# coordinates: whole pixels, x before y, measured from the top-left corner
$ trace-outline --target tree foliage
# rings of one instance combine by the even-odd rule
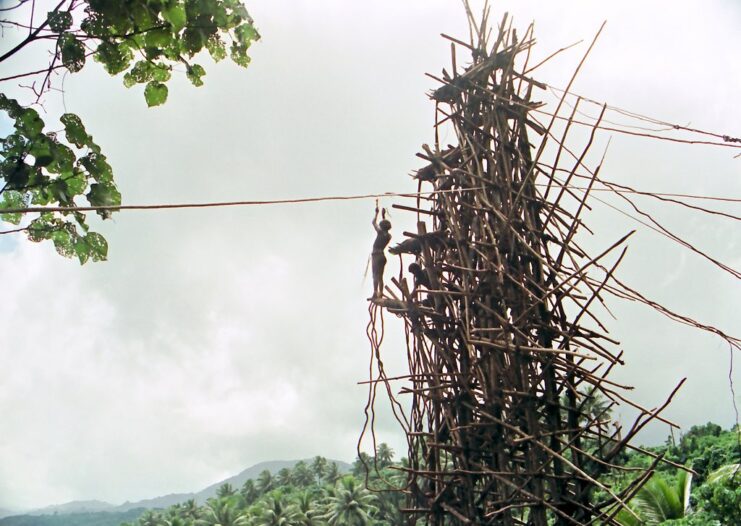
[[[197,507],[193,501],[171,506],[167,510],[148,511],[130,526],[268,526],[314,526],[397,525],[403,523],[399,510],[403,499],[401,489],[405,475],[400,466],[387,459],[393,452],[383,443],[379,447],[385,458],[368,457],[371,466],[389,462],[381,469],[375,470],[359,476],[350,474],[338,475],[336,479],[322,475],[340,472],[337,464],[322,457],[316,457],[309,463],[300,461],[292,468],[283,468],[280,475],[264,471],[254,480],[246,480],[240,489],[224,485],[202,506]]]
[[[694,426],[675,444],[671,439],[663,446],[648,449],[653,453],[679,464],[685,465],[696,473],[693,477],[686,471],[675,469],[668,464],[659,464],[659,470],[629,503],[638,518],[623,510],[617,516],[618,521],[626,526],[662,524],[668,526],[713,526],[741,524],[741,474],[737,471],[741,458],[741,436],[738,429],[724,431],[716,424],[709,423],[701,426]],[[626,465],[646,467],[650,462],[650,457],[637,453],[632,453],[625,460]],[[617,488],[623,487],[627,481],[619,479],[611,481]]]
[[[706,482],[697,492],[697,498],[703,510],[710,516],[720,521],[724,524],[741,524],[741,464],[736,463],[723,466],[711,473]]]
[[[168,82],[178,68],[194,86],[202,86],[206,72],[200,62],[206,52],[216,63],[228,56],[237,64],[246,68],[250,61],[248,50],[259,35],[241,0],[62,0],[40,15],[41,3],[21,0],[16,6],[4,10],[5,19],[0,21],[4,31],[17,30],[20,40],[0,56],[4,72],[14,67],[27,68],[23,59],[34,44],[47,45],[50,57],[47,68],[37,71],[19,71],[0,80],[7,83],[17,79],[31,79],[29,101],[16,100],[0,93],[0,115],[6,114],[13,130],[0,140],[0,210],[16,210],[31,206],[71,207],[86,206],[111,208],[97,211],[103,219],[109,218],[121,199],[110,164],[77,115],[67,112],[58,118],[62,131],[53,119],[47,123],[34,107],[53,86],[54,77],[60,70],[72,73],[80,71],[92,57],[111,75],[122,75],[124,87],[144,84],[144,99],[149,107],[164,104],[168,96]],[[51,240],[60,255],[79,258],[80,263],[107,259],[108,244],[103,236],[90,230],[85,214],[79,211],[42,212],[21,227],[32,241]],[[0,213],[3,221],[19,226],[24,219],[19,212]]]
[[[142,507],[122,512],[82,512],[62,514],[44,515],[24,515],[10,516],[0,519],[0,525],[5,526],[118,526],[124,524],[137,523],[137,519],[141,517],[145,511]]]
[[[643,486],[631,501],[631,505],[636,515],[622,509],[617,517],[620,522],[626,526],[644,525],[649,526],[659,525],[669,520],[683,518],[688,510],[692,475],[685,471],[679,471],[673,484],[660,476],[654,476]]]

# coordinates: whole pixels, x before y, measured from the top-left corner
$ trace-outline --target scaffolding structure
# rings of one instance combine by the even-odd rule
[[[375,317],[383,310],[404,318],[407,333],[409,374],[404,392],[411,397],[411,413],[402,418],[408,440],[408,517],[411,524],[422,518],[425,524],[559,525],[614,524],[614,517],[649,477],[655,463],[618,493],[601,482],[637,432],[664,409],[648,410],[630,402],[624,395],[625,388],[607,378],[612,369],[623,362],[617,345],[595,313],[605,291],[627,295],[634,293],[613,279],[630,233],[615,240],[597,255],[590,255],[574,241],[578,231],[585,228],[582,212],[600,167],[591,169],[584,163],[602,115],[593,126],[586,146],[575,154],[564,145],[574,114],[565,123],[563,135],[556,138],[552,122],[547,127],[530,116],[543,105],[533,100],[533,92],[545,87],[529,75],[527,64],[534,41],[530,29],[520,40],[506,16],[496,30],[490,32],[487,9],[480,21],[471,20],[471,39],[468,43],[449,37],[454,52],[451,73],[445,72],[431,96],[437,107],[435,144],[417,155],[429,163],[414,174],[422,191],[431,191],[414,206],[393,205],[417,216],[417,232],[405,232],[405,240],[388,250],[402,260],[402,270],[382,295],[371,299],[369,335],[375,356],[382,364]],[[630,429],[622,429],[608,417],[615,402],[631,403],[640,413]],[[570,189],[576,172],[592,174],[580,193]],[[471,62],[460,71],[456,62],[456,48],[470,51]],[[456,144],[440,145],[441,129],[453,130]],[[396,402],[381,367],[380,379]]]

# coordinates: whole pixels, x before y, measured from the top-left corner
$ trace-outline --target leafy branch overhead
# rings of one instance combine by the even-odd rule
[[[60,2],[41,20],[28,9],[29,22],[24,24],[9,18],[0,22],[4,28],[14,28],[24,34],[15,46],[0,55],[5,71],[12,69],[11,64],[24,63],[23,54],[33,43],[52,44],[48,67],[44,70],[23,72],[0,79],[4,83],[20,78],[40,78],[29,86],[34,96],[30,103],[37,104],[52,87],[52,76],[59,70],[80,71],[91,57],[113,76],[123,74],[123,84],[127,87],[145,83],[144,96],[149,107],[164,104],[168,96],[167,84],[177,66],[194,86],[202,86],[205,68],[193,60],[205,50],[216,63],[228,56],[238,65],[245,67],[250,63],[249,46],[260,37],[247,11],[239,0],[65,0]],[[76,114],[66,113],[59,118],[65,132],[45,131],[47,125],[36,110],[0,93],[0,112],[5,112],[12,122],[15,131],[0,139],[0,210],[32,205],[78,206],[76,199],[83,196],[91,206],[119,205],[122,199],[114,181],[111,166]],[[89,231],[84,213],[71,211],[62,213],[42,213],[23,228],[32,241],[52,240],[58,252],[67,257],[78,257],[82,264],[90,259],[105,260],[108,244],[101,235]],[[18,225],[22,220],[21,214],[0,214],[1,220]],[[21,2],[8,11],[17,18],[28,2]],[[101,218],[110,218],[111,211],[98,211]]]
[[[15,120],[15,131],[1,140],[3,157],[0,172],[5,181],[0,208],[19,208],[31,204],[39,206],[53,204],[70,207],[76,206],[75,198],[83,194],[92,206],[121,204],[121,197],[114,183],[111,169],[100,149],[76,115],[67,113],[60,118],[68,145],[61,142],[55,132],[44,133],[42,120],[34,109],[21,107],[19,103],[0,93],[0,108]],[[78,212],[69,212],[64,216],[72,216],[72,221],[51,213],[42,213],[25,227],[32,242],[51,239],[59,253],[68,257],[77,256],[83,264],[89,259],[105,260],[107,252],[107,241],[99,234],[88,231],[85,215]],[[2,220],[18,225],[21,221],[21,214],[2,214]],[[109,218],[111,211],[99,211],[102,217]]]

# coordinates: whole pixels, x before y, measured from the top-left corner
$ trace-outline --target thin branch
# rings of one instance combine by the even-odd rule
[[[2,12],[11,11],[17,9],[29,1],[30,0],[19,0],[18,4],[14,6],[9,7],[5,8],[0,8],[0,12]]]
[[[39,26],[33,31],[21,42],[15,46],[10,50],[4,54],[0,56],[0,62],[2,62],[16,53],[21,49],[31,42],[37,39],[38,34],[48,25],[48,18]],[[67,0],[61,0],[53,10],[57,12],[66,1]]]

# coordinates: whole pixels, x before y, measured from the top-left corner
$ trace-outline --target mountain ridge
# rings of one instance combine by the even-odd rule
[[[18,510],[14,510],[6,508],[0,508],[0,519],[4,518],[5,517],[13,515],[17,515],[19,512]]]
[[[88,513],[106,511],[111,511],[117,507],[107,502],[96,500],[78,500],[56,505],[51,505],[29,511],[23,514],[28,515],[49,515],[54,514],[83,513]]]
[[[243,470],[237,474],[205,487],[201,490],[189,493],[175,493],[134,501],[127,501],[119,505],[97,500],[77,500],[55,505],[51,505],[22,512],[6,510],[10,514],[0,517],[0,526],[4,524],[4,518],[24,516],[67,515],[78,513],[97,513],[102,512],[121,513],[140,508],[153,509],[164,508],[193,499],[200,505],[204,504],[208,498],[215,496],[219,487],[226,483],[231,484],[235,489],[239,489],[247,479],[256,479],[262,471],[267,470],[274,474],[285,468],[291,468],[301,461],[309,463],[314,459],[287,460],[276,460],[260,462]],[[341,473],[348,473],[351,469],[351,464],[343,461],[327,459],[328,464],[336,463]]]

